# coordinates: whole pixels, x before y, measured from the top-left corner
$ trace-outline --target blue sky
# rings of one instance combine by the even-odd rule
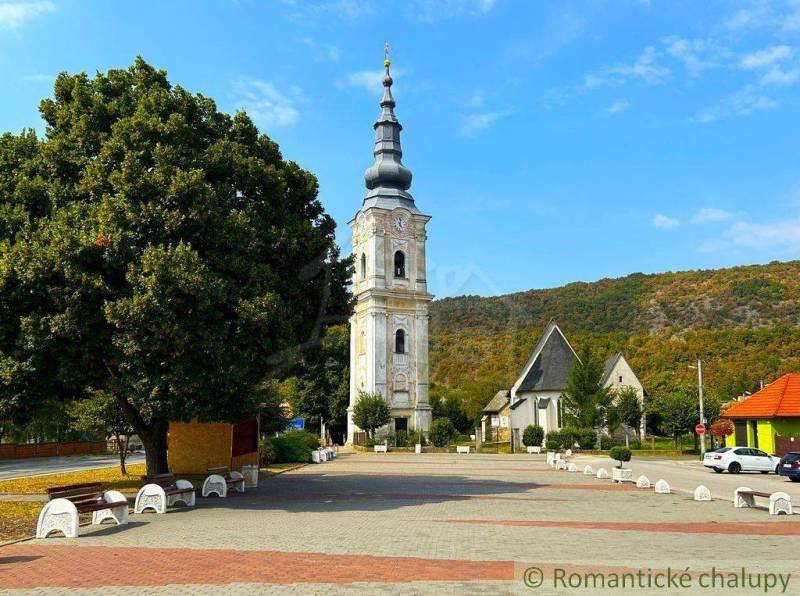
[[[428,248],[430,288],[439,296],[473,293],[487,295],[642,272],[718,267],[798,258],[800,247],[800,1],[713,2],[612,0],[541,2],[518,0],[338,0],[77,2],[68,0],[0,1],[0,130],[16,132],[27,125],[42,128],[37,101],[50,94],[54,74],[129,66],[137,54],[168,72],[173,82],[215,98],[223,111],[247,110],[263,130],[279,142],[284,154],[319,175],[322,201],[339,224],[339,242],[349,251],[348,222],[364,198],[363,171],[371,163],[372,123],[377,115],[384,41],[391,43],[398,116],[403,124],[404,161],[414,172],[412,192],[420,209],[432,215]]]

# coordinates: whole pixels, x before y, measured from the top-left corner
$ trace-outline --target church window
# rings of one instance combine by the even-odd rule
[[[623,382],[623,378],[620,374],[619,379],[619,383],[622,383]]]
[[[362,252],[360,266],[361,278],[362,280],[366,278],[366,256]]]
[[[394,278],[406,278],[405,267],[405,254],[401,251],[396,251],[394,255]]]
[[[398,329],[395,334],[395,353],[400,354],[405,353],[405,331],[402,329]]]

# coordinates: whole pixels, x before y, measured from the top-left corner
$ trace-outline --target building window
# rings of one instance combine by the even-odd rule
[[[405,267],[405,254],[401,251],[396,251],[394,255],[394,278],[406,278]]]
[[[619,379],[619,383],[622,383],[623,382],[623,378],[621,375],[617,378]]]
[[[405,331],[401,329],[398,329],[395,334],[395,353],[401,354],[405,353]]]
[[[563,406],[563,402],[559,399],[557,403],[557,423],[556,425],[558,429],[562,428]]]
[[[366,278],[366,258],[365,254],[362,253],[361,257],[360,268],[361,278],[362,280]]]

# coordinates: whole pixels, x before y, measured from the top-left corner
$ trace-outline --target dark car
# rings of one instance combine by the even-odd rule
[[[800,452],[790,452],[782,457],[776,470],[778,474],[787,477],[794,482],[800,482]]]

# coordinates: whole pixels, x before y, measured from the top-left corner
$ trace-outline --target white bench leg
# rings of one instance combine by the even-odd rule
[[[793,514],[791,502],[791,498],[786,492],[777,492],[770,495],[769,515],[777,515],[782,514],[791,515]]]
[[[166,513],[167,504],[167,497],[163,488],[156,484],[148,484],[141,488],[137,494],[135,502],[134,513],[139,514],[148,509],[152,509],[155,513],[162,514]]]
[[[734,495],[734,504],[736,508],[742,508],[755,507],[755,499],[753,495],[747,494],[739,494],[744,493],[750,492],[753,490],[748,487],[740,487],[735,490]]]
[[[44,539],[54,532],[60,532],[67,538],[75,538],[78,536],[79,516],[77,509],[73,503],[66,499],[54,499],[43,506],[38,518],[36,532],[36,537]]]
[[[205,479],[201,493],[203,497],[207,497],[211,494],[215,494],[221,498],[225,498],[227,495],[227,482],[222,476],[215,474],[211,474]]]
[[[128,523],[128,512],[127,499],[121,492],[112,490],[104,492],[104,499],[111,502],[122,501],[126,501],[125,505],[93,512],[92,517],[92,524],[98,525],[109,519],[115,521],[116,525],[124,525]]]
[[[193,484],[186,480],[177,480],[175,484],[178,489],[191,489],[191,492],[183,493],[168,497],[168,506],[172,506],[177,503],[182,503],[186,506],[191,507],[195,505],[195,494]]]

